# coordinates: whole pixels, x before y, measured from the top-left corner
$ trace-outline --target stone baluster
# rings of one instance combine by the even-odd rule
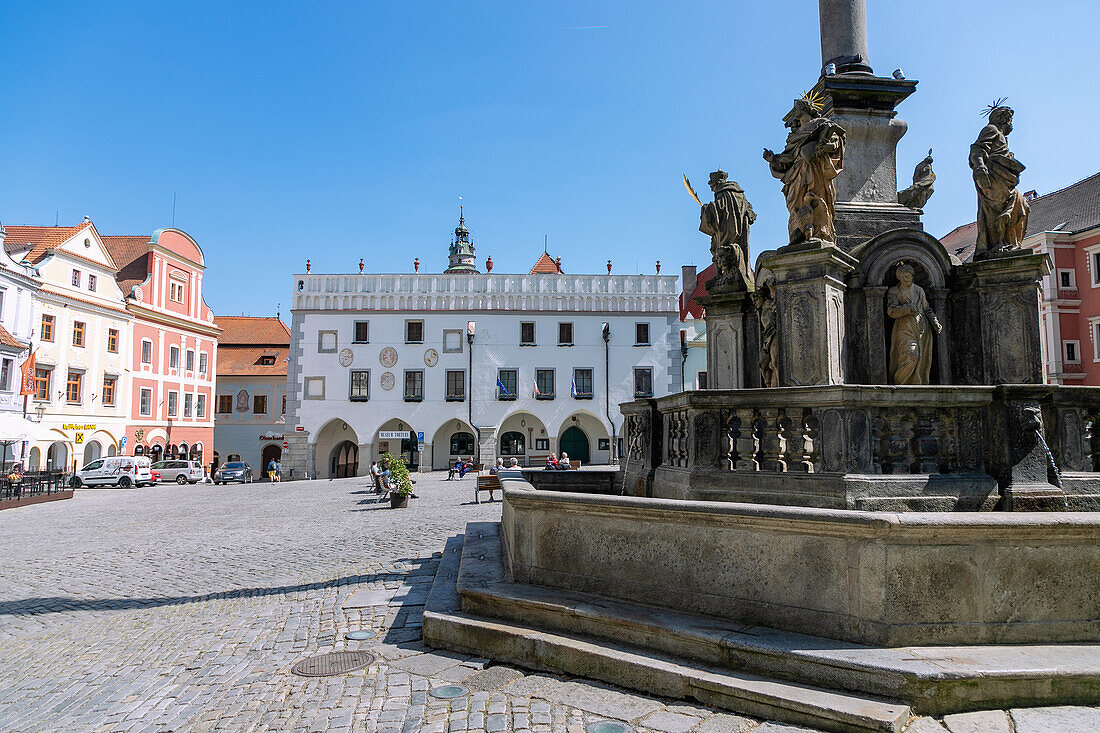
[[[718,466],[721,470],[730,471],[734,469],[736,458],[736,444],[737,420],[735,411],[723,412],[723,419],[720,424],[720,441]]]
[[[885,410],[875,415],[871,418],[872,441],[872,471],[875,475],[884,473],[884,467],[889,467],[889,440],[888,425]]]
[[[776,407],[764,407],[760,411],[763,428],[761,444],[761,470],[782,472],[786,471],[786,465],[784,460],[786,448],[784,435],[780,422],[780,410]]]
[[[888,460],[889,474],[905,474],[910,472],[911,461],[911,450],[912,422],[908,414],[908,410],[903,408],[892,412],[888,414],[887,424],[889,445]]]
[[[914,435],[911,442],[912,449],[915,460],[912,473],[933,474],[939,473],[939,446],[935,434],[935,415],[933,410],[925,408],[917,411],[914,423]]]
[[[814,471],[810,456],[811,447],[808,440],[805,419],[805,411],[801,408],[786,408],[787,461],[787,471],[807,473]]]
[[[809,472],[818,473],[822,471],[821,443],[820,434],[820,422],[817,416],[811,410],[807,409],[804,419],[805,433],[806,455],[809,465]]]
[[[1100,456],[1100,451],[1097,444],[1100,440],[1100,430],[1097,429],[1097,413],[1085,414],[1085,423],[1083,435],[1083,442],[1084,450],[1086,454],[1084,458],[1087,471],[1094,471],[1098,470],[1096,463]]]
[[[736,452],[736,460],[734,467],[736,471],[760,471],[760,465],[756,457],[759,450],[759,443],[756,436],[755,414],[753,408],[737,408],[735,412],[737,424],[737,436],[735,444]]]
[[[958,440],[957,431],[957,417],[954,409],[941,409],[936,411],[933,429],[933,435],[936,439],[939,447],[940,460],[945,472],[950,474],[959,472]]]

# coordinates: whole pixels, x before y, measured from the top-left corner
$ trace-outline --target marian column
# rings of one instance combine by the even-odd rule
[[[873,73],[868,58],[866,26],[866,11],[865,0],[819,0],[820,32],[822,59],[822,74],[829,64],[833,64],[837,73]]]

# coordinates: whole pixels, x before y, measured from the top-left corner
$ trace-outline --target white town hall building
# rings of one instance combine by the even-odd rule
[[[617,405],[644,396],[662,396],[679,389],[678,277],[657,275],[567,274],[545,252],[528,274],[497,274],[487,260],[487,274],[477,273],[468,231],[461,219],[450,249],[450,267],[443,274],[315,274],[294,275],[286,437],[290,446],[283,457],[284,478],[361,475],[387,450],[422,470],[442,469],[458,458],[489,464],[498,457],[517,458],[522,465],[541,465],[548,454],[566,452],[585,463],[608,464],[620,454],[623,418]]]

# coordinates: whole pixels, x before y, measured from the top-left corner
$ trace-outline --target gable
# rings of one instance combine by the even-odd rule
[[[53,250],[54,254],[62,253],[73,256],[77,259],[97,264],[106,269],[113,270],[118,269],[94,226],[89,223],[88,227],[83,227]]]
[[[157,245],[166,250],[200,266],[205,268],[204,257],[200,247],[190,236],[180,230],[171,228],[157,229],[150,240],[151,244]]]

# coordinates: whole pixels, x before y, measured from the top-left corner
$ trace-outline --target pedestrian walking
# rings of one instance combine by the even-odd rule
[[[269,462],[266,469],[269,481],[274,482],[277,468],[276,462],[273,457]]]

